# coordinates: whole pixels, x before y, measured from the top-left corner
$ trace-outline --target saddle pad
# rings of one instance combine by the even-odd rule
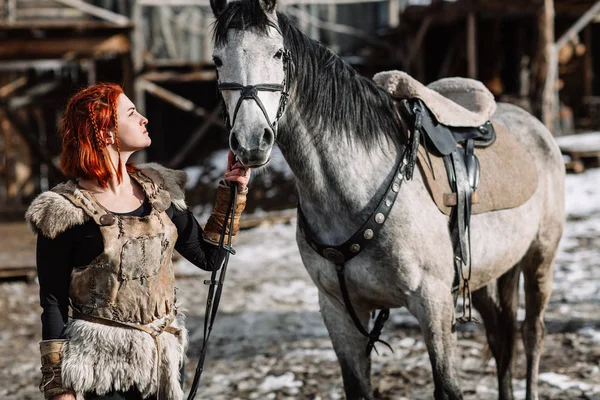
[[[497,136],[494,144],[486,148],[476,148],[475,153],[480,163],[480,175],[479,186],[477,190],[478,203],[473,204],[472,214],[478,214],[490,211],[514,208],[524,204],[534,193],[538,184],[538,177],[535,165],[527,150],[505,127],[492,121]],[[452,193],[449,184],[443,158],[429,154],[435,176],[435,180],[430,169],[424,147],[420,146],[418,154],[418,164],[424,179],[426,187],[440,211],[449,216],[452,208],[444,205],[444,193]]]

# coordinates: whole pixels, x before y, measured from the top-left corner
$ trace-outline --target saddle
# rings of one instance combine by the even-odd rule
[[[463,287],[463,316],[457,320],[461,322],[475,321],[471,314],[471,296],[469,285],[471,265],[470,219],[472,214],[519,206],[531,197],[537,187],[538,179],[535,167],[525,148],[501,124],[490,121],[497,107],[492,94],[481,82],[464,78],[446,78],[435,82],[426,87],[405,73],[398,71],[390,71],[376,74],[373,79],[397,100],[396,107],[408,127],[410,137],[406,152],[406,178],[411,179],[415,165],[418,164],[429,192],[440,211],[450,216],[449,225],[454,247],[455,278],[452,290],[456,303],[462,280]],[[468,298],[468,318],[466,311]]]
[[[417,162],[428,190],[439,210],[450,216],[455,197],[451,188],[451,178],[445,168],[451,165],[443,160],[457,150],[464,153],[468,141],[472,139],[474,159],[468,167],[471,182],[474,186],[472,214],[519,207],[530,198],[537,188],[538,176],[529,152],[505,127],[491,119],[497,107],[492,94],[481,82],[466,78],[444,78],[425,86],[402,71],[387,71],[376,74],[373,79],[396,99],[397,110],[407,124],[412,136],[415,121],[414,110],[415,106],[420,110],[421,122],[419,145],[416,150]]]

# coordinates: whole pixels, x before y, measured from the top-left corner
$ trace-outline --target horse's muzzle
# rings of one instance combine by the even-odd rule
[[[266,165],[270,161],[271,149],[266,150],[256,149],[248,150],[241,148],[239,148],[234,152],[239,160],[244,166],[248,168],[252,168],[256,169]]]

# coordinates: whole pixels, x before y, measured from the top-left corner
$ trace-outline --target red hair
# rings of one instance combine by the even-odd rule
[[[72,96],[67,105],[60,126],[62,133],[62,150],[60,166],[65,174],[76,178],[96,181],[101,187],[106,188],[115,171],[119,184],[122,180],[123,174],[121,165],[120,144],[118,133],[117,112],[118,96],[124,93],[121,86],[111,83],[100,83],[86,88]],[[118,166],[114,165],[106,150],[107,146],[102,134],[110,130],[114,132],[115,143],[119,157]],[[137,169],[131,164],[127,163],[127,171],[131,173]]]

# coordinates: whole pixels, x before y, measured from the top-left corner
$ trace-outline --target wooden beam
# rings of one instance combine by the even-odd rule
[[[116,33],[129,31],[133,26],[132,22],[126,25],[117,25],[103,21],[75,19],[77,20],[47,20],[25,21],[16,21],[8,23],[0,20],[0,31],[7,31],[12,32],[17,31],[30,33],[39,34],[39,30],[50,31],[56,31],[63,30],[75,33],[79,36],[83,35],[89,32],[101,31],[102,32],[111,32]]]
[[[216,81],[216,72],[212,70],[207,71],[180,72],[168,71],[150,71],[140,75],[143,79],[154,82],[186,82],[209,81]]]
[[[563,47],[567,42],[571,40],[600,13],[600,0],[599,0],[583,15],[580,18],[576,23],[559,38],[555,45],[557,50]]]
[[[208,115],[206,119],[200,127],[194,132],[192,134],[186,143],[182,146],[181,150],[177,152],[175,157],[168,163],[169,167],[175,169],[180,168],[181,165],[190,152],[194,150],[197,145],[206,134],[211,126],[214,125],[224,127],[220,117],[221,113],[221,103],[219,102],[215,108]]]
[[[54,38],[28,39],[20,39],[4,40],[0,48],[0,59],[8,60],[21,59],[30,57],[41,58],[61,58],[70,53],[77,57],[96,57],[102,54],[121,54],[129,52],[131,48],[129,40],[125,34],[117,34],[108,38],[104,37],[76,37]]]
[[[61,4],[75,8],[83,12],[96,17],[115,24],[120,25],[129,25],[130,22],[128,18],[122,15],[113,12],[103,8],[92,5],[81,0],[53,0]]]
[[[161,99],[169,103],[182,110],[203,118],[207,116],[207,111],[203,108],[198,106],[191,101],[160,86],[143,78],[138,78],[137,83],[143,89]]]
[[[5,98],[11,95],[16,91],[27,84],[28,80],[27,76],[23,76],[16,79],[1,87],[0,88],[0,98]]]

